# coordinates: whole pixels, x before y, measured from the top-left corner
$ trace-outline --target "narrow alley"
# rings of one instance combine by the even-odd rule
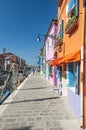
[[[81,130],[78,120],[68,105],[64,96],[63,97],[59,97],[58,92],[47,80],[38,74],[34,74],[29,77],[27,77],[21,85],[6,99],[0,107],[0,130]]]

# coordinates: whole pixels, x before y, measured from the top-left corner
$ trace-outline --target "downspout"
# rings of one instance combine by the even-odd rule
[[[82,37],[81,50],[81,66],[80,64],[81,68],[80,66],[81,69],[80,78],[81,76],[80,81],[80,87],[81,101],[81,111],[80,116],[81,114],[81,121],[80,119],[81,126],[79,127],[84,128],[85,127],[84,124],[84,89],[85,83],[84,85],[85,81],[85,76],[84,78],[85,75],[84,70],[85,72],[84,60],[85,62],[84,57],[85,57],[84,53],[85,49],[85,8],[83,8],[83,12],[82,15],[83,13],[82,22]]]
[[[86,114],[86,110],[85,112],[86,107],[85,103],[86,105],[86,8],[84,8],[84,38],[83,43],[84,41],[83,45],[84,49],[83,59],[84,57],[83,66],[83,128],[86,128],[86,116],[85,118]]]
[[[81,83],[82,81],[81,86],[81,128],[84,128],[82,129],[86,128],[86,125],[85,124],[86,120],[85,117],[86,119],[85,114],[85,99],[84,99],[86,94],[85,90],[86,92],[86,51],[85,53],[86,47],[86,35],[85,37],[86,33],[86,26],[85,28],[86,24],[86,10],[84,7],[83,12],[83,35],[82,33],[83,37],[83,44],[81,50],[81,75],[82,73],[81,78]]]

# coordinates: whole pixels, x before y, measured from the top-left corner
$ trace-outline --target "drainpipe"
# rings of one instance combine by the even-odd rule
[[[80,87],[81,101],[81,115],[80,113],[81,117],[81,121],[80,119],[81,126],[79,127],[84,128],[85,128],[85,119],[84,112],[85,108],[84,107],[84,89],[86,85],[86,83],[85,76],[86,78],[85,69],[86,71],[85,58],[86,57],[85,54],[86,56],[85,51],[85,45],[86,47],[85,42],[85,32],[86,34],[85,27],[85,22],[86,24],[85,16],[86,18],[85,8],[83,8],[83,14],[82,12],[83,16],[82,22],[83,20],[82,27],[82,37],[81,50],[81,65],[80,69],[81,67],[80,78],[81,76],[80,80],[81,78],[80,83]]]
[[[85,112],[86,106],[86,8],[84,8],[84,44],[83,42],[84,48],[84,53],[83,58],[84,56],[83,69],[83,128],[86,128],[86,116],[85,118],[86,114],[86,110]]]
[[[82,76],[82,81],[81,94],[81,128],[84,128],[82,129],[86,128],[86,116],[85,118],[86,114],[86,110],[85,112],[86,106],[86,10],[84,7],[84,15],[83,28],[84,26],[83,35],[83,46],[81,50],[81,52],[84,54],[81,54],[81,66],[83,62],[83,68],[82,71],[83,69]]]

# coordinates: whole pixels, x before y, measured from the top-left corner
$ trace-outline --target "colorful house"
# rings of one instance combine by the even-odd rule
[[[50,82],[52,85],[56,85],[56,67],[53,66],[53,67],[49,65],[50,60],[54,59],[55,58],[54,55],[54,45],[56,41],[56,38],[55,37],[57,33],[57,20],[53,19],[52,20],[47,33],[45,38],[45,42],[46,54],[46,77]]]
[[[38,63],[40,63],[38,66],[38,68],[40,68],[40,72],[43,77],[45,77],[46,73],[46,68],[45,55],[45,43],[41,48],[38,56],[39,60]],[[40,67],[39,66],[40,64]]]
[[[5,69],[4,64],[5,59],[4,61],[4,55],[2,54],[0,54],[0,73]]]
[[[20,69],[24,69],[25,65],[25,60],[22,58],[21,58],[14,54],[9,52],[10,53],[5,53],[4,62],[5,70],[8,70],[9,71],[12,63],[14,62],[18,64],[18,68]]]
[[[86,32],[84,28],[86,23],[85,21],[86,17],[86,12],[84,6],[84,0],[83,1],[79,0],[58,0],[58,31],[57,42],[55,46],[54,54],[57,54],[57,59],[53,60],[52,63],[53,66],[58,66],[57,69],[57,76],[60,81],[61,79],[61,81],[63,85],[63,94],[66,93],[67,99],[68,102],[72,109],[76,114],[81,124],[81,127],[86,128],[86,84],[85,82],[86,76],[84,80],[84,78],[85,74],[83,70],[86,68],[86,63],[84,63],[85,58],[86,58],[85,53],[86,49],[84,45],[85,41],[86,43],[85,37],[86,39]]]

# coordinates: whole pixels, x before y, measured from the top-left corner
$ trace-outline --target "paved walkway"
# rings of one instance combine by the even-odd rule
[[[0,106],[0,130],[81,130],[79,126],[80,125],[76,118],[76,117],[72,111],[70,109],[66,102],[65,97],[59,97],[58,94],[57,90],[54,90],[52,86],[44,78],[39,75],[37,75],[35,74],[25,80],[12,95],[10,95],[8,99]]]

